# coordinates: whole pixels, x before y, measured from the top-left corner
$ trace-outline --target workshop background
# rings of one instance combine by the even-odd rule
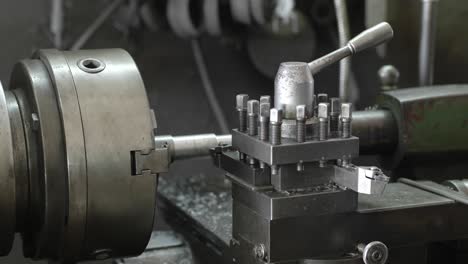
[[[202,133],[226,133],[220,125],[207,96],[207,85],[211,86],[222,110],[218,113],[230,129],[237,123],[233,99],[237,93],[247,93],[254,97],[273,93],[273,80],[270,66],[293,55],[296,60],[309,61],[338,48],[338,36],[333,1],[322,0],[298,1],[304,25],[302,36],[293,41],[286,41],[258,27],[235,24],[227,14],[221,17],[223,28],[218,37],[203,31],[197,38],[183,38],[174,33],[165,17],[164,0],[97,1],[69,0],[2,0],[0,4],[0,21],[1,57],[0,76],[4,86],[8,86],[11,69],[17,61],[31,56],[35,50],[45,48],[69,49],[77,45],[84,49],[107,48],[123,48],[131,53],[143,77],[152,107],[155,111],[158,123],[158,134],[180,135]],[[417,85],[417,50],[419,1],[415,0],[348,0],[348,7],[352,36],[369,26],[383,20],[390,21],[395,31],[395,39],[383,49],[366,51],[352,58],[353,85],[355,90],[356,108],[361,109],[374,104],[376,96],[381,89],[377,72],[384,64],[394,64],[400,71],[400,87],[409,87]],[[440,5],[438,29],[434,82],[438,84],[468,82],[468,76],[465,72],[468,65],[468,38],[463,23],[455,22],[468,14],[468,1],[444,0]],[[328,68],[315,77],[315,90],[335,97],[338,93],[338,64]],[[201,173],[211,166],[211,159],[205,158],[196,162],[190,161],[176,165],[171,173],[180,174],[189,173],[187,167],[191,167],[190,173]],[[0,258],[0,263],[34,263],[30,260],[23,260],[19,243],[15,243],[14,252],[7,257]],[[77,42],[88,27],[101,18],[105,21],[82,43]],[[158,218],[156,228],[163,229],[167,227]],[[199,21],[200,10],[193,10],[193,16]]]

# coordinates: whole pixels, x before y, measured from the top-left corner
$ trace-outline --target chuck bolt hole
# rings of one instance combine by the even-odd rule
[[[103,69],[104,71],[105,66],[104,62],[94,58],[85,58],[87,59],[83,59],[78,62],[78,67],[82,70],[88,73],[97,73],[102,71]]]

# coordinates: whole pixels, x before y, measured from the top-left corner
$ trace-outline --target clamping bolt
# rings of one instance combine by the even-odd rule
[[[257,134],[258,127],[257,123],[258,121],[259,105],[259,101],[257,100],[249,100],[247,104],[248,122],[248,134],[251,136],[256,136]]]
[[[246,132],[247,128],[247,103],[250,97],[246,94],[238,94],[236,97],[236,108],[238,112],[239,118],[239,131],[242,132]]]
[[[330,99],[330,108],[331,106],[330,113],[330,131],[331,137],[338,137],[339,135],[339,117],[341,113],[341,102],[340,98],[335,97]]]
[[[319,128],[319,140],[324,141],[322,140],[327,140],[328,136],[329,124],[329,113],[328,108],[329,110],[329,104],[327,103],[319,103],[318,108]]]
[[[260,103],[260,108],[259,119],[260,127],[259,136],[260,140],[264,141],[268,141],[269,139],[269,132],[270,112],[270,103]]]
[[[299,105],[297,106],[296,107],[296,141],[299,143],[305,142],[306,136],[306,123],[307,115],[306,117],[307,110],[305,105]]]
[[[281,143],[281,128],[283,116],[283,111],[280,109],[272,108],[270,111],[270,143],[273,145],[280,145]]]
[[[350,103],[344,103],[342,104],[341,105],[341,118],[342,134],[342,138],[347,138],[351,137],[351,131],[352,111],[352,104]]]

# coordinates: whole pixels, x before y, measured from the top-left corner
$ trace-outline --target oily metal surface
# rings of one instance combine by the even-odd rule
[[[57,250],[62,246],[62,236],[66,214],[66,187],[64,150],[60,118],[58,111],[55,94],[46,68],[42,62],[38,60],[25,60],[15,66],[12,76],[11,88],[24,88],[27,99],[32,105],[32,112],[30,117],[25,117],[32,120],[32,128],[38,139],[38,147],[42,154],[38,160],[38,188],[43,188],[39,191],[42,195],[40,197],[45,204],[37,210],[44,211],[40,214],[42,223],[36,233],[36,230],[32,231],[33,235],[33,242],[36,246],[34,252],[30,253],[35,257],[56,256],[59,254]]]
[[[39,147],[37,143],[39,139],[36,136],[32,129],[31,114],[32,112],[26,91],[22,89],[13,89],[12,92],[16,97],[24,127],[26,148],[27,150],[27,163],[29,187],[28,194],[28,213],[27,218],[23,221],[24,229],[19,225],[17,226],[22,233],[24,243],[23,244],[23,248],[24,256],[29,257],[33,257],[36,251],[35,237],[43,221],[44,215],[44,194],[43,181],[42,177],[39,177],[38,162],[37,156],[38,158]],[[10,87],[11,88],[15,87],[15,78],[12,77]],[[26,224],[28,219],[41,219],[41,220]],[[18,80],[25,80],[22,78],[18,78]]]
[[[86,50],[63,53],[74,81],[79,101],[85,141],[88,182],[88,203],[84,254],[90,257],[99,257],[96,255],[103,252],[113,257],[138,254],[143,251],[150,237],[153,223],[155,203],[156,177],[151,175],[132,176],[131,165],[131,152],[138,150],[149,150],[154,148],[153,133],[153,125],[148,101],[142,80],[134,61],[127,52],[119,49],[110,49],[106,50]],[[101,72],[84,72],[77,64],[83,59],[90,59],[106,65]]]
[[[47,67],[56,92],[59,111],[62,121],[64,142],[68,181],[68,194],[67,192],[68,202],[67,221],[65,225],[65,231],[64,248],[63,257],[73,259],[81,253],[85,230],[87,208],[87,186],[86,161],[83,130],[81,119],[80,109],[74,82],[67,64],[67,62],[62,53],[56,50],[41,50],[36,55]]]
[[[14,159],[15,176],[16,198],[16,231],[18,232],[24,228],[23,224],[27,214],[29,194],[28,163],[24,129],[21,115],[18,103],[14,94],[10,91],[5,91],[5,95],[10,119],[10,124],[12,136],[12,142],[14,147],[13,151]]]
[[[16,207],[14,167],[12,137],[10,127],[10,123],[4,91],[0,82],[0,124],[2,124],[0,127],[0,170],[1,168],[0,177],[0,208],[2,212],[2,216],[0,218],[0,231],[2,235],[0,237],[0,255],[6,255],[10,251],[14,237],[15,225],[15,215]]]

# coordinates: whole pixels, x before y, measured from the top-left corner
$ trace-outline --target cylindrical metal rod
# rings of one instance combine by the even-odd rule
[[[363,50],[373,47],[377,46],[389,40],[393,37],[393,30],[391,26],[386,22],[382,22],[364,31],[352,39],[343,47],[335,51],[313,61],[307,64],[309,67],[312,74],[313,75],[328,66],[344,58],[355,54]]]
[[[63,42],[64,17],[64,9],[63,0],[52,0],[51,3],[50,27],[50,30],[53,36],[53,43],[55,48],[60,49],[62,48]]]
[[[419,85],[424,86],[432,85],[433,83],[434,60],[435,56],[435,43],[437,27],[437,20],[438,0],[421,0],[421,24],[419,56]]]
[[[155,136],[155,143],[166,143],[168,147],[171,154],[172,160],[179,160],[197,157],[206,156],[210,154],[210,149],[216,147],[220,145],[231,145],[232,141],[232,138],[230,134],[225,135],[205,134],[196,134],[198,135],[175,136],[166,135],[160,136]]]
[[[370,154],[387,153],[394,150],[398,142],[398,130],[396,121],[392,113],[387,110],[370,110],[368,111],[353,111],[353,117],[352,134],[357,137],[359,137],[360,147],[360,153]]]
[[[346,0],[334,0],[338,28],[339,44],[341,46],[345,46],[350,38],[350,31]],[[349,87],[350,74],[351,66],[351,58],[345,58],[340,61],[339,86],[339,97],[344,101],[348,101],[350,92]]]

